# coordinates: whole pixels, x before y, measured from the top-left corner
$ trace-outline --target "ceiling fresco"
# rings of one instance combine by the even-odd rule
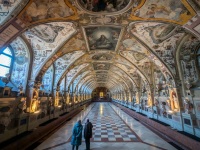
[[[184,25],[191,24],[200,11],[200,4],[199,0],[104,0],[34,0],[26,1],[17,0],[13,1],[9,0],[3,1],[0,0],[0,44],[2,40],[1,37],[10,37],[10,46],[14,51],[16,59],[13,63],[14,69],[11,79],[16,87],[21,83],[25,86],[27,84],[21,81],[31,74],[27,79],[42,81],[42,90],[52,92],[52,86],[60,86],[61,90],[70,89],[71,91],[73,85],[76,90],[90,89],[91,91],[96,87],[107,86],[112,93],[122,89],[140,89],[145,85],[147,90],[152,84],[158,84],[162,81],[166,81],[171,86],[177,84],[175,81],[180,74],[179,70],[182,69],[181,75],[183,79],[196,83],[200,78],[194,74],[199,70],[193,66],[197,62],[193,58],[200,42],[200,34],[197,33],[193,34],[192,29]],[[16,37],[1,35],[2,26],[12,26],[17,29]],[[8,25],[6,21],[13,16],[16,16]],[[6,34],[10,35],[11,31],[7,29]],[[195,30],[198,30],[198,24],[195,24]],[[28,60],[33,57],[31,64]],[[28,73],[29,68],[32,72]]]
[[[64,0],[55,0],[51,1],[47,0],[32,0],[23,11],[19,15],[21,20],[26,23],[36,23],[41,21],[42,20],[51,20],[56,18],[58,19],[62,19],[62,20],[71,16],[75,15],[76,12],[75,11],[71,4],[68,1]]]
[[[94,70],[109,70],[110,66],[110,64],[108,63],[94,63],[93,66],[94,66]]]
[[[80,71],[89,65],[90,64],[83,64],[79,66],[77,66],[75,67],[68,72],[66,78],[67,76],[67,82],[68,80],[67,85],[67,86],[70,85],[70,84],[72,80],[76,75],[80,73]]]
[[[24,34],[27,39],[30,43],[31,46],[34,53],[33,68],[32,66],[33,71],[32,74],[32,78],[34,78],[38,72],[40,68],[56,50],[58,50],[57,48],[65,42],[75,31],[74,27],[72,23],[62,22],[55,22],[46,24],[43,25],[39,25],[25,32]]]
[[[92,60],[101,61],[108,61],[112,59],[114,57],[110,54],[105,53],[101,54],[102,53],[92,56]]]
[[[10,16],[13,15],[14,15],[14,13],[18,12],[27,4],[28,0],[1,0],[0,3],[0,26],[7,21]]]
[[[68,67],[69,67],[69,65],[73,64],[78,58],[79,60],[79,56],[80,57],[85,53],[82,51],[77,51],[70,53],[66,54],[57,60],[56,60],[54,64],[55,66],[55,85],[57,84],[60,78]]]
[[[89,47],[90,50],[115,50],[119,37],[121,30],[121,28],[117,27],[88,27],[84,29],[86,34]]]
[[[119,11],[125,8],[130,2],[130,0],[105,0],[107,1],[101,0],[77,0],[78,2],[82,7],[83,8],[89,11],[94,12],[106,12],[106,13],[110,12],[114,12]]]
[[[170,25],[160,24],[150,22],[148,23],[142,23],[144,24],[138,23],[134,24],[130,24],[131,28],[131,32],[138,37],[144,36],[142,40],[146,44],[164,61],[174,74],[176,74],[174,57],[174,53],[178,44],[182,38],[184,34],[184,32],[180,30],[179,32],[173,30],[173,26],[171,29]],[[160,37],[161,40],[156,40],[157,37]],[[156,31],[156,34],[152,34],[155,33]]]
[[[132,19],[145,20],[158,20],[161,18],[166,21],[182,24],[186,23],[187,21],[195,15],[195,13],[191,6],[188,4],[186,0],[175,0],[177,1],[171,0],[160,1],[156,0],[140,0],[142,1],[139,6],[133,9],[131,16]]]

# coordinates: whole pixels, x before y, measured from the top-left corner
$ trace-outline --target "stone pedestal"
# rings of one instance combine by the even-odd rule
[[[194,135],[195,134],[194,127],[195,125],[196,127],[196,122],[195,124],[196,119],[194,114],[182,113],[183,120],[184,130],[186,132]]]
[[[176,114],[173,114],[172,117],[172,125],[171,123],[172,128],[176,129],[180,131],[183,131],[183,126],[181,116]]]
[[[38,113],[33,113],[29,115],[29,119],[28,122],[29,122],[28,126],[28,130],[32,130],[33,129],[39,125],[37,119]]]
[[[153,114],[153,118],[157,120],[158,120],[158,114],[154,113]]]
[[[148,118],[153,118],[153,113],[152,112],[148,112],[147,114]]]
[[[29,122],[28,115],[26,114],[20,114],[19,116],[19,120],[18,125],[17,134],[20,134],[26,131],[27,130],[28,120]]]
[[[196,136],[200,138],[200,128],[194,128],[195,133],[195,137]]]

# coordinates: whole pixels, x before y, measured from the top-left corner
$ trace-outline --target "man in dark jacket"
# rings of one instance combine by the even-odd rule
[[[90,123],[88,118],[87,117],[87,122],[85,124],[84,131],[84,135],[86,146],[86,150],[90,150],[90,138],[92,138],[92,130],[93,126],[91,122]]]

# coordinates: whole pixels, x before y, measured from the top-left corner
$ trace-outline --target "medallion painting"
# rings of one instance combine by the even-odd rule
[[[108,54],[97,54],[99,55],[95,55],[91,58],[94,60],[100,61],[104,61],[111,60],[112,59],[112,55]]]
[[[94,63],[93,66],[94,66],[94,70],[109,70],[110,66],[110,64],[106,63]]]
[[[58,35],[58,33],[64,29],[64,26],[59,26],[51,24],[42,24],[40,25],[35,27],[29,30],[30,32],[38,37],[48,43],[52,43],[56,40],[55,39]]]
[[[85,30],[88,42],[89,48],[91,50],[115,50],[117,43],[120,34],[121,28],[115,27],[87,27],[89,28],[85,28]]]
[[[78,1],[82,7],[86,9],[87,10],[94,12],[114,12],[119,11],[123,9],[129,4],[130,0],[78,0]]]

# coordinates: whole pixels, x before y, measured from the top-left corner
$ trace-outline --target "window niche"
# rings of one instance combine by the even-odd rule
[[[11,90],[12,88],[6,85],[10,82],[10,77],[12,65],[13,58],[13,54],[10,48],[8,47],[6,48],[0,52],[0,80],[1,78],[0,87],[0,95],[4,97],[11,96]]]

